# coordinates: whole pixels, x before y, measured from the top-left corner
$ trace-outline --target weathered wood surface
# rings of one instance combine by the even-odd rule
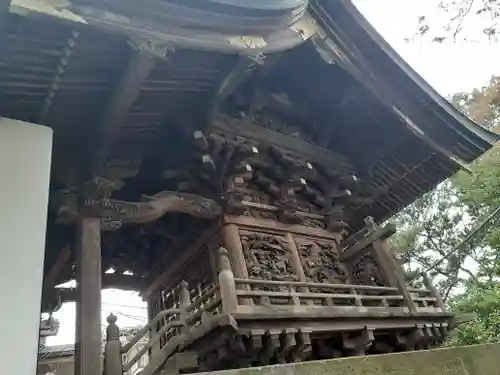
[[[76,321],[75,366],[75,375],[93,375],[101,373],[102,338],[101,333],[101,240],[101,227],[99,218],[83,217],[80,221],[76,246],[77,250],[77,259],[76,268],[77,282]]]
[[[132,44],[135,48],[131,48],[129,60],[120,78],[117,83],[100,119],[95,128],[94,134],[89,136],[87,154],[90,159],[90,175],[100,173],[110,151],[111,144],[116,138],[119,128],[123,123],[128,113],[131,109],[146,79],[155,66],[158,58],[147,48],[148,44],[143,42],[143,47]]]

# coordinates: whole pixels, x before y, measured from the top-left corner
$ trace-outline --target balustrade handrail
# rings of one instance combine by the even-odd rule
[[[306,287],[310,288],[329,289],[333,290],[337,289],[354,290],[363,291],[400,293],[399,288],[395,287],[361,285],[347,284],[317,283],[311,282],[289,281],[267,280],[234,278],[234,280],[237,285],[250,285],[273,286],[282,286],[298,288]],[[433,292],[427,289],[408,288],[409,292],[430,294]]]
[[[121,351],[123,353],[125,353],[132,349],[137,342],[149,332],[159,320],[165,318],[166,316],[170,316],[180,314],[181,310],[179,309],[170,309],[164,310],[159,312],[153,319],[136,333],[128,343],[122,346]]]
[[[366,285],[340,284],[327,284],[310,282],[290,281],[264,280],[235,278],[235,283],[241,285],[255,285],[278,286],[295,287],[297,288],[304,287],[326,289],[334,289],[359,290],[381,292],[395,292],[399,293],[399,289],[395,287],[370,286]]]
[[[189,306],[188,308],[190,311],[194,310],[198,308],[204,303],[214,296],[215,294],[219,289],[219,284],[215,283],[206,291],[200,296],[193,301]]]
[[[273,297],[297,297],[307,299],[323,298],[342,299],[349,299],[380,300],[402,300],[405,298],[401,295],[378,296],[374,295],[348,294],[331,294],[325,293],[303,292],[277,291],[256,291],[238,290],[237,295],[241,297],[258,297],[262,296]]]
[[[161,311],[146,325],[138,331],[128,343],[122,346],[121,351],[122,353],[126,353],[132,349],[140,340],[142,338],[152,330],[158,321],[168,316],[178,315],[180,319],[171,322],[162,327],[148,342],[124,367],[124,371],[132,367],[134,363],[138,361],[142,355],[146,354],[146,351],[155,345],[162,335],[166,333],[169,329],[177,327],[182,327],[184,323],[180,320],[181,311],[180,307]],[[219,289],[219,284],[214,284],[204,293],[193,301],[187,308],[188,311],[192,311],[202,307],[203,304],[216,294]],[[206,306],[190,315],[187,322],[191,322],[198,318],[206,311],[220,303],[220,297],[214,301],[212,301]]]
[[[206,312],[211,310],[211,309],[216,307],[221,304],[221,299],[220,297],[216,297],[216,298],[208,303],[200,309],[192,314],[188,317],[188,323],[192,323],[196,321],[198,319]]]
[[[355,300],[357,299],[373,301],[380,301],[385,300],[389,301],[404,300],[404,296],[402,294],[392,295],[379,295],[381,296],[374,295],[352,294],[330,294],[326,293],[304,292],[278,291],[256,291],[238,290],[236,294],[240,297],[291,297],[298,297],[302,299],[319,299],[323,298],[340,299],[351,299]],[[413,300],[431,302],[436,301],[436,297],[417,297]]]
[[[162,336],[169,330],[173,328],[179,328],[184,325],[179,320],[173,321],[168,323],[149,340],[147,344],[142,347],[135,355],[135,356],[126,363],[123,364],[123,372],[128,371],[135,363],[139,361],[142,356],[159,341]]]

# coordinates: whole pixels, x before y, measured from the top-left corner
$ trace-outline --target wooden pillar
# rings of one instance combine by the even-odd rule
[[[373,242],[374,255],[384,274],[390,286],[398,288],[404,299],[407,306],[411,312],[417,312],[417,307],[413,300],[411,295],[408,291],[405,276],[402,269],[397,262],[386,238],[383,239],[379,238]],[[376,229],[376,225],[372,217],[364,218],[368,228],[373,231]]]
[[[155,317],[161,310],[159,306],[160,295],[159,291],[150,295],[149,296],[147,301],[148,315],[148,323],[154,319]],[[161,349],[160,340],[159,340],[149,349],[148,354],[150,359],[158,353]],[[156,325],[155,323],[151,328],[149,333],[151,338],[157,334]]]
[[[390,246],[387,240],[378,239],[373,243],[373,247],[377,255],[377,258],[383,262],[384,272],[388,276],[391,286],[397,287],[404,298],[406,304],[410,311],[411,312],[417,312],[417,307],[413,300],[411,295],[408,291],[404,274],[400,268],[390,248]]]
[[[76,248],[77,252],[76,274],[77,282],[76,321],[75,366],[75,375],[97,375],[102,373],[101,369],[102,347],[101,322],[101,243],[100,238],[101,226],[99,218],[87,217],[82,217],[79,222]]]
[[[225,224],[222,229],[223,235],[224,246],[227,250],[232,269],[235,277],[238,278],[248,279],[249,277],[245,259],[237,225],[235,224]]]
[[[435,287],[427,273],[423,272],[421,273],[423,280],[424,284],[427,289],[431,291],[433,297],[435,297],[437,306],[443,310],[444,311],[446,311],[446,307],[444,302],[440,294]]]
[[[388,285],[392,287],[398,287],[398,282],[393,265],[390,259],[391,255],[386,250],[387,245],[381,240],[375,240],[372,244],[374,258],[382,271]]]
[[[303,269],[302,264],[295,241],[291,233],[288,233],[287,236],[288,243],[288,247],[291,253],[292,259],[292,265],[294,269],[294,271],[298,278],[300,282],[306,282],[307,280]]]

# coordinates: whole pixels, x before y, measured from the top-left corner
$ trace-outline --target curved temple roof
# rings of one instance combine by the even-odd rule
[[[349,0],[312,0],[310,4],[310,12],[323,29],[323,35],[335,56],[335,62],[347,69],[362,85],[370,90],[401,121],[397,122],[417,137],[419,146],[411,149],[409,144],[402,144],[394,149],[391,159],[396,162],[392,165],[388,162],[387,168],[392,171],[389,191],[379,197],[379,201],[372,206],[364,208],[366,214],[372,214],[380,220],[385,219],[459,169],[464,167],[490,148],[500,137],[476,124],[451,105],[447,100],[443,98],[400,57],[374,29]],[[405,190],[413,193],[407,196],[397,194]],[[396,163],[403,167],[403,173],[394,172],[398,170]],[[372,164],[372,173],[377,173]],[[383,157],[377,162],[384,163]]]
[[[255,99],[261,93],[287,97],[288,105],[274,101],[284,118],[290,119],[316,148],[308,154],[339,153],[351,160],[364,186],[359,194],[367,200],[349,207],[353,218],[353,230],[363,226],[363,218],[367,216],[383,221],[489,149],[500,137],[482,128],[464,116],[439,95],[396,54],[348,0],[310,0],[307,14],[294,25],[259,36],[231,35],[213,31],[176,28],[157,30],[153,24],[115,15],[96,7],[113,6],[114,1],[73,0],[66,9],[52,6],[51,0],[13,0],[10,10],[18,14],[0,15],[0,115],[52,126],[55,135],[53,177],[54,188],[66,187],[89,145],[95,148],[95,154],[103,154],[122,161],[115,169],[142,163],[141,173],[127,177],[128,183],[118,199],[133,200],[142,194],[154,194],[161,189],[155,176],[160,176],[166,164],[190,154],[184,143],[172,141],[175,130],[192,125],[195,130],[215,121],[217,109],[226,115],[236,108],[232,99],[248,94]],[[59,250],[71,239],[64,234],[56,240],[46,259],[55,259]],[[145,3],[166,6],[160,0],[148,0],[141,3],[146,18]],[[132,8],[136,1],[124,0],[120,2]],[[130,252],[123,259],[135,259],[136,253]],[[246,75],[250,61],[253,73]],[[123,264],[123,268],[131,269],[134,264]],[[183,220],[177,219],[175,225],[183,226]],[[49,228],[55,227],[55,222],[49,221]]]
[[[299,23],[286,31],[287,38],[282,39],[283,31],[263,32],[261,40],[268,40],[264,49],[250,37],[239,36],[241,43],[203,28],[202,32],[178,28],[158,28],[159,16],[141,10],[136,16],[143,20],[136,24],[126,17],[136,2],[126,2],[83,0],[73,0],[66,9],[53,7],[49,0],[13,0],[10,11],[32,16],[27,18],[11,15],[2,26],[0,67],[4,70],[0,73],[1,115],[17,117],[36,122],[44,122],[56,128],[56,148],[66,149],[71,142],[62,136],[71,121],[72,133],[77,127],[82,132],[92,131],[88,124],[102,109],[102,104],[119,82],[120,72],[132,56],[127,40],[155,37],[153,44],[168,56],[155,65],[136,89],[138,93],[124,110],[123,119],[129,121],[125,113],[146,119],[147,113],[154,112],[158,115],[143,121],[160,126],[160,109],[154,102],[160,101],[172,103],[172,107],[162,104],[162,111],[179,111],[175,104],[180,100],[185,108],[187,101],[179,95],[187,90],[193,93],[193,103],[199,103],[200,97],[194,98],[196,92],[207,101],[218,90],[210,86],[224,84],[225,70],[231,72],[238,60],[230,52],[243,51],[258,56],[264,51],[285,51],[267,80],[276,79],[298,106],[314,108],[314,115],[321,123],[317,128],[323,139],[321,146],[341,151],[355,161],[357,167],[379,190],[373,203],[355,209],[383,220],[447,177],[485,152],[499,137],[469,120],[438,94],[406,64],[369,24],[349,0],[309,0],[309,11]],[[149,0],[153,9],[178,9],[187,16],[186,2]],[[301,1],[273,1],[275,7],[300,7]],[[117,137],[124,135],[131,126],[119,126]],[[251,17],[242,19],[257,25],[259,21]],[[170,82],[171,87],[158,87],[159,82]],[[215,9],[214,18],[224,14]],[[181,67],[187,71],[175,77]],[[192,76],[188,83],[184,76],[188,73]],[[105,55],[106,59],[98,58],[99,54]]]

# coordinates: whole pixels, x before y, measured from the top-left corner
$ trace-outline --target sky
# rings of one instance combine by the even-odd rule
[[[440,44],[420,39],[409,42],[405,39],[414,34],[417,29],[418,16],[424,14],[429,15],[432,22],[440,22],[446,15],[437,9],[438,0],[353,0],[357,7],[376,29],[409,64],[432,86],[442,95],[447,97],[456,92],[468,91],[486,84],[492,75],[500,75],[500,49],[498,45],[472,35],[472,41],[465,41],[461,39]],[[105,290],[102,294],[102,315],[103,329],[107,316],[112,312],[118,316],[118,324],[121,328],[146,324],[147,317],[146,305],[136,293],[114,290]],[[60,321],[59,336],[48,338],[47,345],[56,345],[73,343],[75,338],[75,303],[67,303],[53,316]],[[475,28],[481,20],[472,18],[469,22],[469,29],[464,29],[464,35],[470,36],[469,31]]]

